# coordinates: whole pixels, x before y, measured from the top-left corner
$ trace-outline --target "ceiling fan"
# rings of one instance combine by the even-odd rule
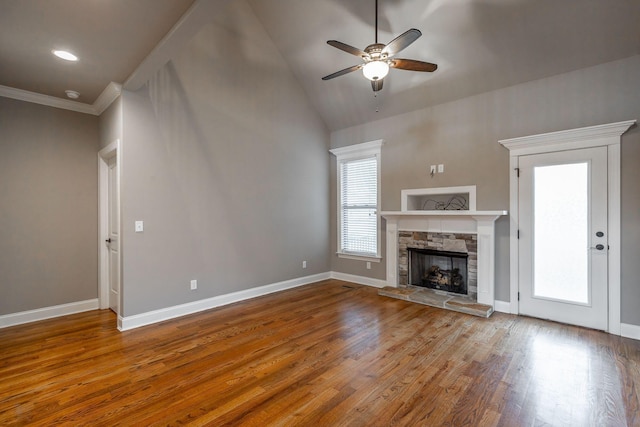
[[[383,86],[383,79],[388,74],[390,67],[405,70],[425,72],[434,72],[437,68],[436,64],[416,60],[396,58],[393,57],[407,47],[423,34],[417,29],[411,29],[397,37],[386,45],[378,42],[378,1],[375,2],[375,43],[366,47],[364,51],[336,40],[328,40],[327,44],[351,54],[360,57],[365,63],[352,66],[328,75],[322,78],[322,80],[329,80],[349,73],[357,70],[362,69],[365,77],[371,81],[371,85],[374,92],[380,91]]]

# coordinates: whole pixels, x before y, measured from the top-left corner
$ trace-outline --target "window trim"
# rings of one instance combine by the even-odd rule
[[[337,192],[336,197],[337,207],[336,211],[337,217],[337,248],[336,255],[341,258],[376,262],[380,262],[382,258],[381,253],[381,222],[380,218],[381,206],[381,148],[384,141],[381,139],[339,148],[331,149],[330,152],[336,156],[336,174]],[[348,252],[344,252],[341,247],[342,235],[342,192],[341,163],[362,159],[371,157],[375,157],[377,168],[377,180],[376,217],[376,255],[368,255]]]

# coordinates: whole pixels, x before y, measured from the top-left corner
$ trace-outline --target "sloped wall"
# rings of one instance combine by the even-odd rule
[[[123,283],[124,315],[129,316],[162,308],[328,271],[329,267],[329,175],[328,132],[246,2],[238,0],[222,8],[182,51],[137,92],[123,92],[123,154],[122,159]],[[135,220],[144,220],[144,233],[133,233]],[[198,289],[192,292],[188,286],[191,279],[198,279]],[[302,269],[302,261],[307,261],[308,268]]]

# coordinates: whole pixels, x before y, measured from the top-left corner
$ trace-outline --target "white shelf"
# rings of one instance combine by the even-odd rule
[[[381,216],[386,219],[415,218],[444,218],[479,219],[477,218],[489,219],[493,217],[497,218],[508,214],[508,211],[503,210],[487,211],[449,210],[431,211],[417,210],[415,211],[382,211]]]

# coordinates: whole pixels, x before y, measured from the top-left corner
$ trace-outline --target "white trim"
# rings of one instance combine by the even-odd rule
[[[511,214],[510,231],[510,305],[511,313],[518,314],[519,310],[517,298],[519,285],[518,265],[519,261],[517,233],[518,227],[518,177],[514,170],[519,165],[519,156],[603,146],[608,146],[608,231],[609,257],[608,280],[608,333],[621,334],[621,282],[620,251],[621,239],[620,208],[620,150],[621,136],[636,123],[636,119],[619,122],[549,133],[502,140],[498,142],[510,150],[510,210]]]
[[[510,308],[510,304],[512,303],[505,301],[495,300],[494,303],[494,311],[497,312],[506,313],[510,314],[511,313]]]
[[[121,93],[121,85],[111,82],[103,91],[96,100],[93,105],[70,100],[28,91],[20,89],[0,85],[0,96],[18,100],[72,111],[99,116]]]
[[[108,175],[109,169],[107,161],[114,156],[116,156],[117,192],[117,197],[120,198],[120,186],[122,166],[122,156],[121,143],[120,139],[117,139],[99,151],[98,156],[98,286],[100,306],[101,309],[109,308],[109,249],[104,243],[108,236],[108,220],[109,216],[108,205]],[[122,225],[119,217],[118,222],[120,229],[118,234],[119,238],[117,243],[120,266],[122,266]],[[120,268],[120,283],[118,311],[121,311],[122,303],[123,284],[122,275],[122,268]],[[119,209],[118,213],[121,217],[121,204],[119,199],[118,204]]]
[[[620,327],[620,335],[623,337],[629,338],[637,340],[640,340],[640,326],[636,325],[628,324],[621,323]]]
[[[94,102],[92,106],[95,115],[101,115],[120,95],[122,91],[122,85],[114,82],[110,82],[103,91]]]
[[[99,304],[98,299],[91,299],[89,300],[81,301],[63,304],[15,313],[0,316],[0,328],[8,327],[37,321],[64,316],[97,309],[99,308]]]
[[[453,210],[439,210],[435,211],[382,211],[381,215],[388,219],[408,219],[413,218],[430,220],[437,219],[448,220],[463,219],[494,220],[498,218],[496,217],[507,215],[508,211],[503,210],[481,211]]]
[[[336,180],[337,184],[336,203],[337,208],[336,212],[337,218],[336,226],[337,238],[337,253],[339,257],[349,259],[355,256],[362,261],[366,255],[358,255],[342,252],[341,241],[342,243],[342,202],[341,198],[342,190],[341,163],[348,161],[373,157],[376,159],[377,173],[376,228],[377,233],[376,250],[376,255],[371,254],[369,260],[378,259],[382,259],[381,244],[381,218],[380,214],[381,208],[381,150],[384,140],[381,139],[328,150],[336,156]]]
[[[88,114],[96,115],[92,106],[88,104],[56,97],[28,91],[5,86],[0,86],[0,96],[37,104],[73,111]]]
[[[389,285],[386,281],[378,279],[361,276],[344,273],[332,271],[330,273],[330,278],[354,283],[378,288],[382,288]]]
[[[336,255],[340,258],[365,261],[378,263],[381,262],[381,257],[374,256],[360,255],[344,253],[340,252],[336,252]]]
[[[607,219],[609,255],[608,272],[608,298],[609,302],[608,309],[608,332],[613,334],[620,335],[621,331],[621,242],[621,154],[621,149],[620,144],[621,134],[617,138],[618,144],[609,144],[607,148],[608,170],[608,212]]]
[[[522,137],[501,140],[498,142],[510,150],[510,155],[515,156],[530,154],[536,154],[582,148],[588,148],[606,145],[619,144],[621,135],[627,131],[632,125],[636,123],[636,120],[628,120],[626,121],[547,133]]]
[[[383,144],[384,140],[381,139],[347,146],[328,150],[333,154],[340,160],[347,159],[351,159],[361,157],[367,157],[379,153]]]
[[[205,299],[160,309],[135,315],[124,317],[118,316],[118,330],[124,331],[195,313],[233,303],[309,284],[330,278],[329,272],[312,275],[240,291]]]
[[[510,180],[510,214],[509,218],[510,226],[510,235],[509,239],[510,247],[510,313],[515,314],[519,314],[519,303],[518,299],[519,285],[519,264],[517,261],[519,258],[519,249],[518,234],[519,224],[518,181],[518,173],[517,169],[519,164],[519,156],[510,156],[509,178]]]

